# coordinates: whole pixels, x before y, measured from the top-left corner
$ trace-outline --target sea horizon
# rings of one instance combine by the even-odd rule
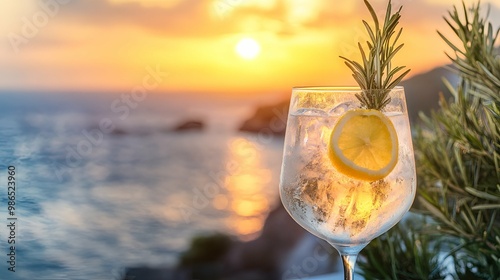
[[[237,126],[254,111],[254,106],[238,103],[232,107],[222,101],[193,103],[189,98],[167,104],[158,104],[158,100],[170,100],[166,97],[145,100],[136,107],[114,112],[110,107],[116,99],[107,96],[101,99],[75,95],[54,99],[28,93],[1,103],[0,108],[8,118],[0,119],[2,143],[0,153],[2,170],[15,165],[18,180],[17,205],[16,211],[19,227],[17,234],[17,251],[18,271],[13,279],[102,279],[116,279],[127,267],[143,265],[148,266],[163,266],[175,264],[180,253],[188,247],[191,238],[200,234],[221,232],[242,240],[249,240],[257,236],[269,211],[278,203],[278,181],[282,149],[282,138],[262,137],[252,133],[238,132]],[[175,132],[171,130],[175,125],[190,119],[200,119],[207,124],[202,129]],[[0,276],[11,277],[3,263]],[[7,217],[6,207],[1,207],[0,217]],[[8,197],[2,196],[0,205],[6,205]],[[193,106],[183,109],[181,101]],[[7,96],[0,93],[0,100]],[[104,130],[113,126],[114,130]]]

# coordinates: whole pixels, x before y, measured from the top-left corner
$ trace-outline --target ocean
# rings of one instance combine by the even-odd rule
[[[180,252],[186,249],[192,236],[220,232],[232,235],[242,240],[248,240],[257,236],[269,211],[279,202],[278,188],[283,139],[267,135],[238,132],[236,127],[253,112],[256,102],[228,101],[206,97],[149,96],[143,101],[132,103],[123,99],[120,94],[83,94],[1,93],[0,98],[0,244],[0,279],[35,279],[39,280],[72,279],[121,279],[126,267],[174,265]],[[202,130],[174,132],[170,129],[185,119],[201,119],[208,125]]]

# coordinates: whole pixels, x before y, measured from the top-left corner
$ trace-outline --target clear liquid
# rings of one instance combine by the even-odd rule
[[[332,165],[328,156],[328,146],[330,135],[338,117],[322,112],[305,111],[289,115],[285,145],[280,192],[283,204],[292,217],[302,226],[312,233],[332,244],[349,245],[354,245],[368,242],[385,232],[399,221],[411,206],[414,199],[416,189],[415,170],[410,128],[406,116],[400,113],[388,116],[393,123],[398,134],[399,146],[398,163],[392,172],[384,179],[372,182],[354,179],[340,173]]]

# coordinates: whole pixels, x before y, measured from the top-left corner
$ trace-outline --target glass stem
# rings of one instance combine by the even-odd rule
[[[347,254],[343,254],[341,255],[344,271],[344,280],[353,280],[354,268],[357,256],[357,254],[350,254],[352,255]]]

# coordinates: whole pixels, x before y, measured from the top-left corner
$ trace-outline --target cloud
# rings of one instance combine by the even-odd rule
[[[250,30],[257,32],[272,32],[278,35],[289,35],[301,28],[324,30],[347,27],[359,22],[361,18],[368,18],[369,14],[362,1],[356,1],[344,0],[334,3],[324,0],[266,0],[264,5],[257,0],[203,0],[197,0],[167,1],[169,5],[160,5],[158,0],[150,0],[146,6],[141,1],[127,0],[73,0],[64,6],[54,21],[73,24],[84,27],[98,27],[105,33],[114,27],[137,28],[165,37],[207,37],[238,33]],[[451,0],[392,0],[394,8],[404,5],[402,23],[408,25],[428,25],[442,22],[442,17],[455,3]],[[372,4],[380,17],[385,13],[386,1],[378,0],[372,0]],[[500,18],[500,2],[496,0],[492,4],[492,19]],[[484,7],[489,3],[483,3]]]
[[[183,1],[171,8],[153,7],[145,7],[136,2],[130,2],[118,4],[113,4],[107,1],[93,0],[87,0],[85,1],[76,1],[72,4],[68,6],[68,10],[66,14],[68,20],[76,20],[82,23],[93,25],[110,25],[123,24],[134,25],[161,32],[178,32],[185,31],[182,27],[188,25],[188,23],[194,19],[198,20],[203,14],[201,11],[202,6],[191,0]]]
[[[273,4],[261,5],[251,5],[248,0],[235,1],[229,0],[202,1],[198,0],[188,0],[182,1],[170,7],[154,6],[144,6],[137,2],[114,2],[95,0],[87,0],[85,1],[76,1],[66,7],[65,20],[87,25],[105,26],[126,25],[133,27],[137,27],[159,35],[181,37],[205,37],[239,33],[248,29],[256,32],[271,31],[278,35],[291,35],[297,27],[324,28],[323,23],[330,27],[334,24],[338,24],[338,19],[354,19],[341,7],[353,5],[337,5],[332,10],[334,17],[329,13],[325,13],[321,10],[332,5],[326,5],[324,0],[319,0],[299,4],[304,5],[316,3],[314,11],[308,11],[305,19],[300,18],[301,13],[297,13],[306,8],[294,5],[296,0],[276,0]]]
[[[66,20],[76,22],[79,24],[103,26],[109,26],[122,25],[141,28],[157,34],[181,37],[192,36],[202,37],[230,31],[234,29],[231,25],[226,24],[225,22],[211,19],[209,12],[212,8],[207,1],[191,0],[180,1],[178,4],[169,8],[158,6],[144,6],[137,2],[112,3],[107,1],[97,0],[86,0],[84,1],[76,1],[66,7],[69,10],[64,13]]]
[[[79,24],[95,25],[103,27],[121,25],[143,29],[161,36],[184,37],[206,37],[247,32],[272,32],[277,35],[290,35],[302,28],[320,30],[326,30],[334,28],[346,28],[369,16],[367,10],[362,1],[355,2],[346,0],[333,4],[329,1],[320,0],[312,1],[290,0],[282,0],[268,1],[268,5],[258,5],[248,0],[233,1],[229,0],[202,1],[198,0],[175,1],[170,7],[145,5],[133,1],[115,2],[97,0],[73,1],[66,7],[65,20],[75,21]],[[441,24],[443,15],[453,6],[445,1],[415,0],[392,0],[394,9],[404,5],[403,12],[402,24],[411,26]],[[385,13],[386,1],[371,1],[380,18]],[[494,15],[499,15],[497,2],[493,7]]]
[[[307,68],[311,78],[304,83],[319,82],[320,75],[336,68],[338,55],[349,56],[358,54],[357,42],[366,40],[366,33],[360,19],[372,20],[362,1],[340,0],[334,2],[326,0],[148,0],[146,6],[140,0],[73,0],[60,7],[60,11],[27,42],[19,45],[20,52],[15,56],[7,36],[8,32],[20,33],[23,29],[22,16],[31,19],[41,8],[36,5],[46,1],[31,0],[21,5],[9,4],[3,5],[0,14],[11,14],[8,18],[0,19],[0,31],[5,37],[0,43],[0,58],[4,63],[4,71],[0,71],[0,88],[84,88],[90,90],[121,90],[130,86],[129,82],[138,79],[139,71],[147,64],[159,63],[166,68],[174,69],[178,74],[167,86],[178,90],[188,88],[193,91],[223,84],[214,81],[233,74],[242,78],[224,82],[224,89],[230,84],[238,89],[251,73],[264,73],[261,69],[274,70],[268,76],[301,74],[296,79],[306,76],[302,71]],[[444,52],[449,48],[438,36],[436,30],[444,31],[445,35],[454,38],[452,32],[443,19],[453,4],[462,6],[454,0],[391,0],[395,9],[403,5],[401,24],[404,30],[401,40],[406,45],[397,58],[418,71],[447,62]],[[252,37],[260,42],[263,50],[259,64],[242,64],[233,53],[234,45],[243,36]],[[495,27],[500,25],[500,0],[492,0],[490,18]],[[380,18],[385,12],[387,0],[370,0]],[[195,90],[191,88],[193,79],[197,80],[199,85]],[[333,62],[324,65],[325,55]],[[273,80],[268,82],[267,86],[277,83]],[[482,2],[484,12],[488,3]]]

